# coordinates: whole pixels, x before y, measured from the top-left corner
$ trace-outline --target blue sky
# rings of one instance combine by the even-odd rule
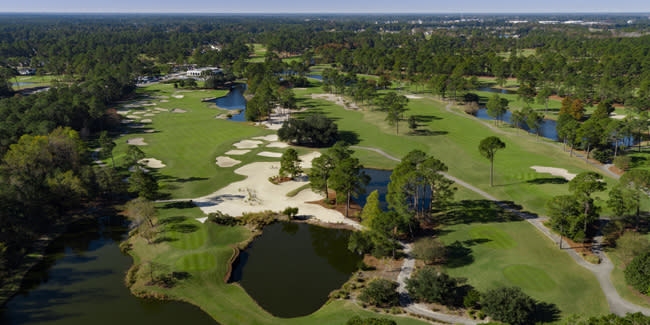
[[[0,12],[162,12],[167,13],[180,12],[207,13],[399,13],[508,13],[537,12],[541,13],[574,12],[641,12],[650,13],[650,0],[548,0],[544,1],[516,0],[417,0],[327,0],[316,1],[302,0],[233,0],[229,1],[215,0],[25,0],[0,0]]]

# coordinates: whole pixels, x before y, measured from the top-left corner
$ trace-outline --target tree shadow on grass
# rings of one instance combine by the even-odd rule
[[[432,136],[445,135],[449,133],[446,131],[436,131],[425,129],[417,129],[413,131],[412,130],[411,134],[417,136]]]
[[[418,123],[425,123],[430,122],[434,120],[439,120],[443,119],[434,115],[413,115]]]
[[[534,323],[552,323],[558,321],[560,318],[560,310],[555,304],[543,302],[537,302],[535,311],[532,318],[533,318]]]
[[[178,239],[167,236],[159,236],[161,237],[157,237],[152,243],[157,244],[165,242],[173,242],[178,240]]]
[[[550,178],[537,178],[530,180],[526,181],[526,183],[531,184],[541,185],[546,184],[565,184],[569,182],[564,178],[562,177],[552,177]]]
[[[495,202],[488,200],[464,200],[450,204],[446,213],[440,215],[439,219],[441,223],[446,225],[465,224],[475,222],[487,223],[490,222],[504,222],[521,220],[522,219],[515,214],[505,210]]]
[[[188,220],[188,217],[184,216],[174,216],[160,220],[160,225],[165,225],[178,224]]]
[[[339,140],[344,142],[349,145],[355,145],[360,143],[359,137],[358,133],[351,131],[341,131],[339,130],[338,134],[338,138]]]
[[[474,258],[472,254],[472,249],[465,247],[460,241],[456,241],[450,245],[446,246],[446,261],[445,265],[450,268],[456,268],[468,265],[474,262]]]
[[[191,201],[178,201],[180,202],[175,202],[167,203],[161,208],[165,209],[184,209],[193,208],[197,206]]]
[[[182,233],[186,233],[184,234],[196,232],[199,228],[197,225],[193,224],[182,223],[178,223],[176,224],[172,224],[167,228],[170,232],[171,231]]]

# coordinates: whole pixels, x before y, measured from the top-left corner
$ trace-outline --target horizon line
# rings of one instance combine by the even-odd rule
[[[564,12],[560,11],[520,11],[504,12],[494,11],[476,12],[454,11],[422,12],[401,12],[379,11],[375,12],[359,11],[327,12],[314,12],[308,11],[302,12],[298,11],[294,12],[277,12],[251,11],[247,12],[241,11],[221,12],[183,11],[142,11],[135,10],[131,11],[0,11],[0,15],[5,14],[39,14],[43,15],[52,14],[65,14],[69,15],[82,14],[104,14],[108,15],[121,14],[179,14],[202,15],[300,15],[309,15],[313,16],[322,15],[416,15],[438,15],[459,14],[482,15],[549,15],[553,14],[574,15],[584,14],[613,15],[623,14],[644,15],[650,15],[650,11],[583,11]]]

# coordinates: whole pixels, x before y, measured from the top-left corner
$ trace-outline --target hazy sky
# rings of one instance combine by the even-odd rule
[[[301,0],[233,0],[229,1],[215,0],[22,0],[0,0],[0,12],[167,12],[220,13],[386,13],[504,13],[539,12],[543,13],[554,12],[650,12],[650,0],[521,0],[390,0],[323,0],[319,1]]]

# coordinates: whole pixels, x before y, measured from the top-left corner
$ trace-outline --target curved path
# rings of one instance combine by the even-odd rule
[[[573,248],[563,248],[578,264],[590,271],[595,275],[599,283],[608,303],[612,313],[623,316],[627,313],[631,313],[640,312],[650,317],[650,309],[639,306],[624,299],[619,295],[612,282],[610,276],[614,266],[610,259],[602,252],[600,244],[594,247],[594,253],[598,255],[601,260],[601,264],[593,264],[586,262]],[[482,190],[457,178],[446,173],[440,173],[445,177],[489,200],[493,201],[506,210],[516,214],[527,221],[532,225],[557,244],[559,244],[560,237],[552,232],[542,223],[546,218],[537,217],[530,214],[513,209],[493,196]],[[402,266],[398,279],[402,295],[405,295],[405,285],[404,281],[409,277],[413,269],[414,261],[408,252],[410,252],[410,245],[404,244],[407,257]],[[438,318],[432,314],[428,315],[416,312],[424,307],[411,303],[407,293],[402,300],[406,310],[411,312],[429,317]],[[374,151],[388,159],[395,161],[401,161],[400,159],[390,155],[380,149],[368,147],[354,146],[352,148],[368,150]],[[602,238],[598,237],[596,242],[600,243]],[[475,320],[464,319],[469,322]],[[475,323],[463,323],[466,324],[477,324]],[[452,323],[461,321],[451,321]],[[445,315],[451,317],[455,316]]]

